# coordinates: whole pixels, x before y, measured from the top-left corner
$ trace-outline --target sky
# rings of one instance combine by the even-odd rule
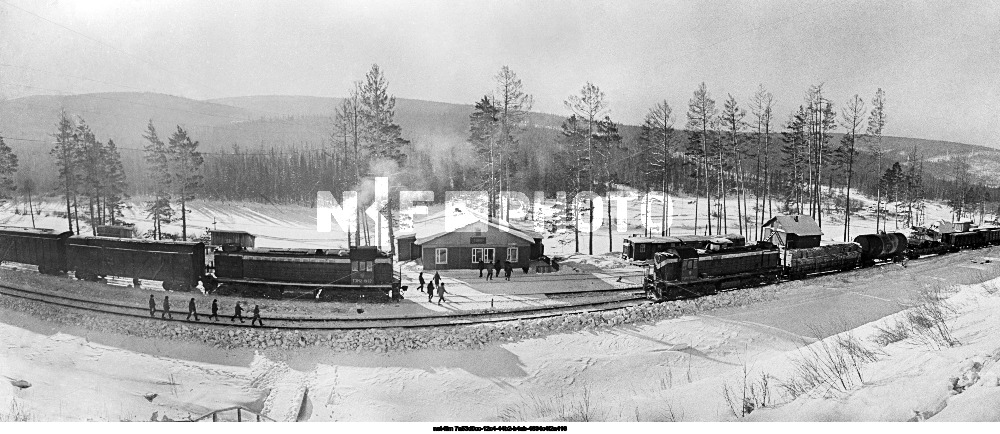
[[[612,119],[625,124],[639,124],[650,107],[664,100],[671,105],[681,127],[692,92],[704,81],[720,107],[729,94],[745,106],[761,84],[775,96],[776,123],[783,123],[804,98],[809,85],[821,84],[837,108],[857,93],[869,103],[879,87],[887,92],[888,134],[1000,147],[997,107],[1000,101],[1000,1],[877,1],[855,0],[797,1],[404,1],[48,1],[0,0],[0,99],[40,94],[67,94],[114,91],[149,91],[199,99],[253,95],[344,96],[375,62],[384,69],[391,93],[401,98],[471,104],[492,90],[495,73],[506,64],[520,76],[538,111],[566,115],[564,101],[590,81],[606,92]]]

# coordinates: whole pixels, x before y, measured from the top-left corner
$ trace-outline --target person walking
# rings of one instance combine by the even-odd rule
[[[487,267],[487,275],[486,279],[488,280],[492,280],[493,278],[494,272],[492,267]]]
[[[235,312],[232,318],[231,317],[231,322],[235,321],[238,318],[242,324],[243,322],[244,324],[244,320],[242,316],[242,312],[243,310],[241,306],[239,301],[237,301],[235,308]]]
[[[254,326],[254,322],[259,322],[259,324],[262,328],[263,324],[260,316],[260,312],[259,305],[255,305],[253,311],[253,313],[251,325]]]
[[[478,261],[478,263],[479,277],[482,278],[483,276],[483,272],[485,264],[482,258],[481,257]]]
[[[196,303],[195,298],[192,297],[189,302],[188,309],[188,314],[186,320],[186,321],[190,321],[191,316],[194,315],[196,321],[200,321],[196,310]]]
[[[172,319],[172,315],[170,312],[169,296],[165,296],[164,298],[163,305],[163,313],[161,314],[161,318],[165,318],[170,317],[168,318]]]
[[[428,282],[427,286],[428,302],[432,302],[434,293],[434,288],[433,281],[429,282]]]
[[[502,267],[501,263],[499,259],[496,259],[496,260],[494,264],[494,273],[496,277],[500,277]]]
[[[151,317],[155,317],[156,305],[155,301],[154,296],[153,294],[150,294],[149,301],[149,312]]]
[[[505,280],[509,281],[512,273],[512,266],[509,260],[506,260],[504,264]]]
[[[440,305],[442,301],[446,301],[443,295],[447,292],[446,291],[444,287],[444,283],[441,283],[437,288],[437,293],[439,298],[438,303]]]
[[[440,286],[441,281],[441,277],[439,273],[437,272],[435,272],[433,279],[435,286]]]
[[[217,299],[213,299],[212,305],[211,308],[211,314],[209,318],[210,319],[214,318],[215,321],[218,322],[218,303]]]
[[[425,278],[424,280],[423,272],[421,271],[418,277],[419,284],[418,288],[420,292],[424,292],[425,282]]]

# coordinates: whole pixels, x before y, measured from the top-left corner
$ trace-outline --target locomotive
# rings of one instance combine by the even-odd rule
[[[379,300],[398,296],[401,281],[393,274],[391,257],[374,247],[353,247],[343,250],[287,249],[244,249],[238,246],[225,246],[221,252],[214,252],[215,275],[206,273],[206,245],[200,242],[160,241],[74,235],[68,231],[14,227],[0,227],[0,260],[36,265],[42,274],[59,275],[71,272],[80,280],[98,281],[109,276],[132,278],[134,286],[139,287],[139,279],[162,281],[162,288],[174,291],[194,291],[200,281],[206,291],[271,298],[302,297],[304,291],[318,299],[331,299],[357,296]]]
[[[238,245],[227,245],[221,251],[214,252],[215,274],[212,284],[222,294],[240,294],[269,298],[292,297],[306,297],[324,300],[365,298],[372,299],[395,298],[399,296],[400,280],[394,276],[391,256],[375,247],[353,246],[349,249],[290,249],[244,248]]]
[[[883,233],[859,235],[850,243],[839,243],[815,247],[789,247],[769,238],[753,246],[735,247],[729,239],[715,238],[702,250],[679,244],[671,246],[657,246],[662,250],[652,253],[653,260],[644,277],[644,289],[648,298],[658,301],[688,296],[699,296],[717,292],[723,289],[747,287],[775,282],[781,279],[797,279],[820,273],[847,271],[885,261],[900,261],[904,258],[913,259],[929,254],[939,254],[966,249],[1000,244],[1000,227],[973,228],[968,224],[940,223],[928,228],[914,228],[910,238],[901,233]]]

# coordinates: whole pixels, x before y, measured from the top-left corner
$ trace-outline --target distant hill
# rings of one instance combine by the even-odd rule
[[[8,140],[22,160],[22,166],[30,171],[47,170],[51,163],[48,154],[59,110],[63,107],[69,114],[81,116],[90,124],[100,140],[111,138],[122,148],[127,165],[141,167],[142,136],[149,118],[153,120],[163,138],[169,136],[177,125],[184,126],[206,151],[228,150],[235,144],[243,149],[278,148],[316,148],[328,145],[332,129],[332,117],[342,98],[299,96],[254,96],[223,98],[202,101],[155,93],[121,92],[60,96],[31,96],[0,102],[0,135],[36,141]],[[472,105],[455,104],[397,98],[396,121],[402,126],[404,135],[416,148],[436,154],[468,153],[468,118],[473,109]],[[953,155],[974,155],[974,171],[982,175],[1000,173],[1000,151],[985,147],[952,142],[887,136],[884,143],[896,159],[901,159],[915,146],[922,155],[939,165]],[[531,127],[530,138],[541,147],[551,146],[558,138],[558,130],[564,117],[560,115],[533,113],[530,118]],[[622,133],[628,140],[637,136],[639,127],[622,126]],[[684,123],[682,113],[677,121],[678,127]],[[840,134],[834,136],[833,144],[839,143]]]

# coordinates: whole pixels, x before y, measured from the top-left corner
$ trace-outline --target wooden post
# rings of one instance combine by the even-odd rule
[[[238,422],[242,422],[242,418],[241,409],[239,408],[237,408],[237,416]]]

